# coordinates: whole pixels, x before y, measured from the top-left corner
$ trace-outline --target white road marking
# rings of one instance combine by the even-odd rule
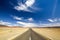
[[[30,35],[29,40],[31,40],[31,36]]]

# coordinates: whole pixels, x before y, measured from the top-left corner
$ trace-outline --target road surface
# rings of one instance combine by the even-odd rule
[[[30,28],[29,29],[29,30],[24,33],[23,34],[18,36],[18,37],[12,39],[13,40],[51,40],[51,39],[44,37],[43,36],[36,33]],[[10,39],[10,40],[11,40],[11,39]]]

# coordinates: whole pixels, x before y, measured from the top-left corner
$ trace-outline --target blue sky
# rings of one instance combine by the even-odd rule
[[[29,24],[30,23],[30,24],[36,24],[36,25],[40,25],[40,24],[48,24],[48,23],[59,23],[60,22],[60,0],[30,0],[31,2],[35,2],[32,4],[32,3],[30,3],[31,5],[28,5],[29,4],[29,0],[28,1],[26,1],[23,4],[21,4],[22,3],[22,0],[0,0],[0,21],[12,23],[11,24],[18,24],[19,23],[19,25],[21,25],[21,23],[28,23]],[[22,7],[21,5],[23,5]],[[28,4],[27,3],[28,2]],[[27,6],[26,5],[27,5]],[[19,21],[19,22],[18,21]],[[18,22],[18,23],[17,22]]]

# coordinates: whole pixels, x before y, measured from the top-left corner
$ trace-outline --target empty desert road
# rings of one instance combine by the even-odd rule
[[[0,28],[0,40],[60,40],[60,28]]]
[[[9,39],[12,40],[51,40],[51,39],[44,37],[43,36],[36,33],[30,28],[29,29],[29,30],[24,33],[23,34],[16,37],[17,38]]]

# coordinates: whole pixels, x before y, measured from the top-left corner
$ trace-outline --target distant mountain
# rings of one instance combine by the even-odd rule
[[[24,28],[21,26],[9,26],[7,27],[18,28]]]
[[[0,27],[9,27],[5,25],[4,25],[0,25]]]
[[[0,23],[0,27],[7,27],[18,28],[23,28],[20,26],[11,26],[1,25]]]

